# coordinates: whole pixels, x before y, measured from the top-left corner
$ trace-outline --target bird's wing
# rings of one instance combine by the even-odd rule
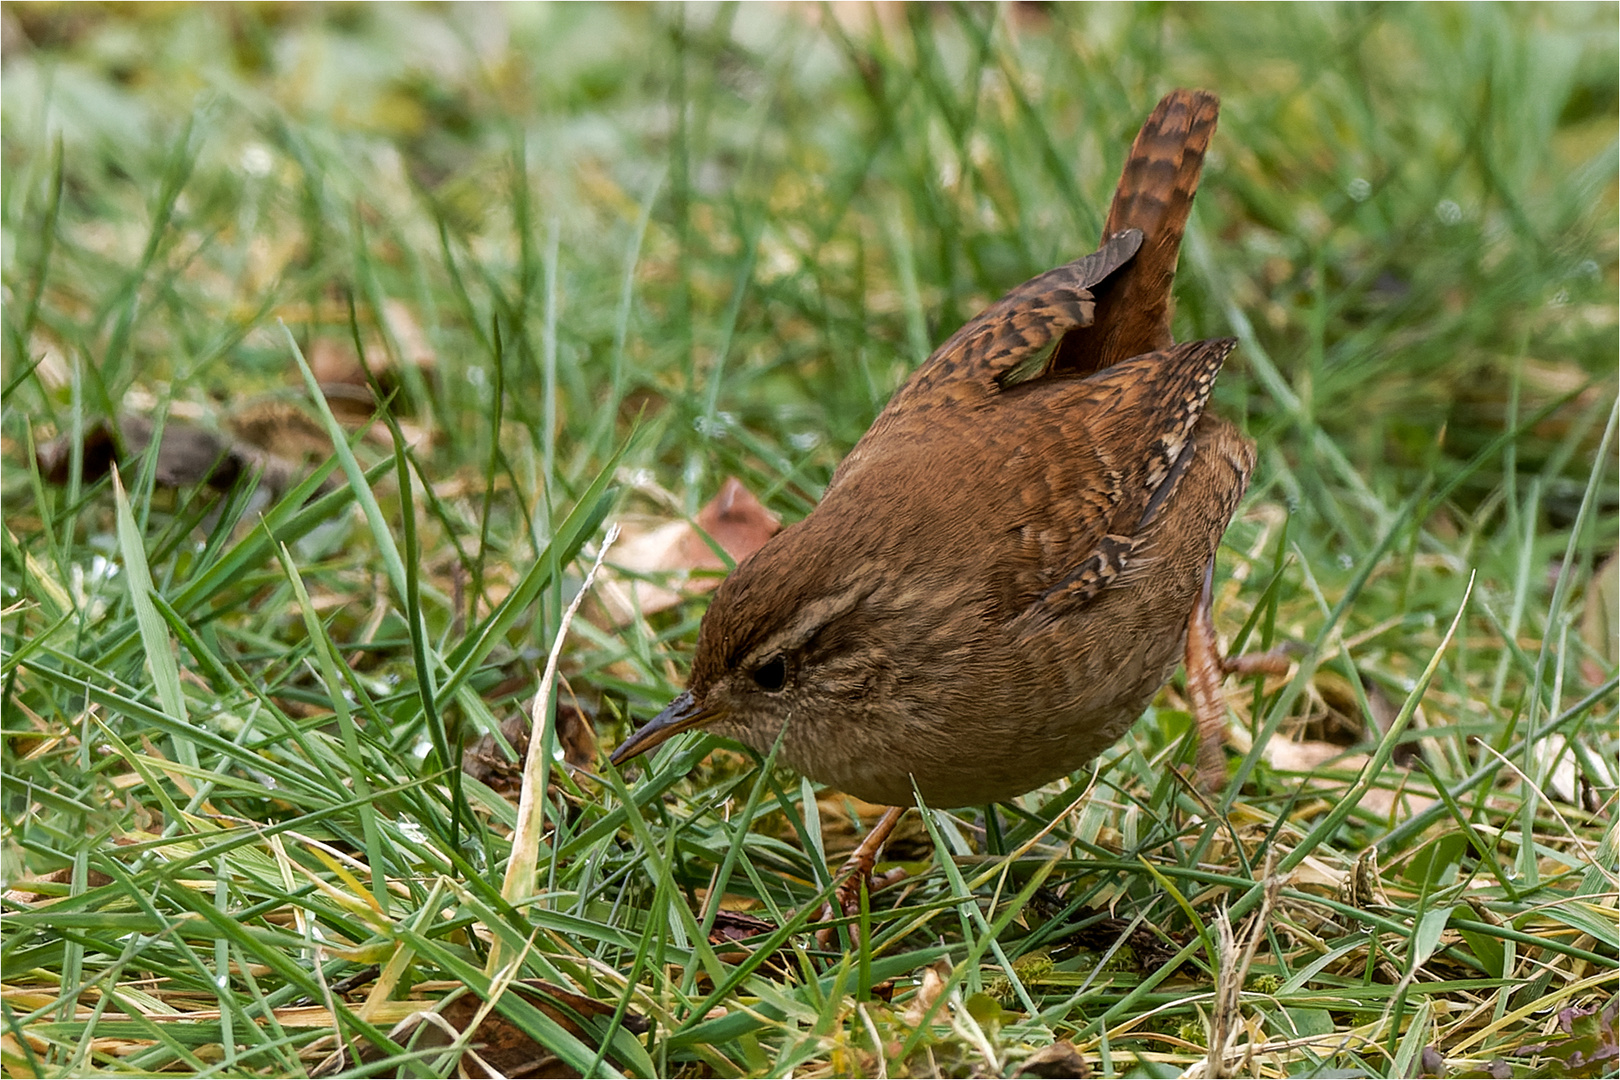
[[[987,418],[986,428],[1006,433],[997,438],[1022,440],[1036,459],[1018,466],[1017,508],[1003,526],[1017,535],[1010,549],[1015,571],[1004,602],[1008,613],[1039,607],[1055,617],[1091,602],[1102,590],[1127,579],[1140,565],[1151,526],[1171,498],[1216,497],[1219,493],[1183,492],[1180,480],[1194,457],[1193,430],[1202,416],[1218,373],[1236,342],[1226,339],[1186,343],[1131,359],[1084,379],[1040,380],[1009,390],[1003,404],[1017,410],[1017,423]]]

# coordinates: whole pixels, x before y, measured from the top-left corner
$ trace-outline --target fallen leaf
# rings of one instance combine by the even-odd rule
[[[515,758],[506,754],[494,736],[489,734],[482,735],[463,751],[462,771],[503,796],[516,797],[521,787],[522,763],[527,751],[530,727],[527,716],[521,713],[504,720],[501,725],[501,734],[516,753]]]
[[[1315,740],[1292,741],[1275,737],[1265,747],[1265,760],[1278,771],[1309,773],[1330,762],[1339,762],[1347,768],[1354,768],[1366,760],[1366,756],[1347,753],[1344,747],[1333,743]]]
[[[778,927],[768,920],[743,912],[723,908],[715,913],[715,918],[708,936],[709,943],[717,948],[716,957],[725,963],[735,965],[745,962],[753,951],[747,947],[725,948],[737,943],[774,932]],[[782,981],[790,977],[791,967],[788,962],[789,956],[785,948],[780,948],[762,962],[758,969]]]
[[[1585,656],[1581,662],[1582,675],[1591,686],[1601,685],[1620,660],[1620,587],[1620,554],[1611,554],[1596,570],[1587,584],[1580,633],[1586,644],[1602,661]]]
[[[167,488],[206,483],[222,489],[229,488],[239,474],[242,462],[231,458],[228,445],[223,437],[196,425],[170,417],[164,426],[155,472],[156,483]],[[90,484],[108,475],[115,462],[127,471],[148,450],[154,430],[151,420],[132,415],[120,417],[116,425],[100,419],[83,430],[81,481]],[[65,485],[70,480],[74,439],[70,431],[38,447],[36,457],[42,476],[52,484]]]
[[[593,726],[589,717],[576,706],[558,704],[556,713],[557,741],[562,750],[564,763],[576,769],[586,768],[594,764],[597,753],[597,744]]]
[[[951,964],[944,959],[922,969],[921,980],[904,1013],[905,1022],[914,1028],[922,1024],[946,988],[951,972]],[[932,1017],[934,1023],[944,1019],[937,1011]]]
[[[1014,1074],[1015,1077],[1054,1078],[1075,1078],[1079,1080],[1086,1080],[1092,1075],[1088,1064],[1069,1040],[1061,1040],[1039,1050],[1023,1062]]]
[[[224,418],[224,425],[237,440],[288,460],[309,463],[321,461],[332,456],[333,448],[325,427],[299,404],[281,397],[266,397],[250,401]]]
[[[1555,1075],[1567,1077],[1595,1077],[1612,1075],[1616,1065],[1620,1063],[1620,999],[1611,997],[1605,1004],[1586,1006],[1566,1006],[1558,1011],[1557,1020],[1559,1030],[1570,1038],[1520,1048],[1518,1055],[1550,1056],[1562,1066]],[[1537,1075],[1554,1075],[1546,1070]]]
[[[517,713],[501,723],[501,734],[516,753],[515,759],[506,755],[493,735],[483,735],[463,752],[462,771],[503,795],[516,796],[520,788],[524,762],[529,748],[531,725],[527,711]],[[597,744],[591,720],[583,711],[571,704],[559,703],[556,709],[556,738],[566,764],[574,768],[585,768],[594,763],[597,753]]]
[[[717,543],[735,562],[739,562],[764,545],[780,528],[780,521],[737,477],[728,477],[720,491],[696,516],[695,524]],[[684,540],[685,565],[693,569],[723,570],[724,562],[696,531],[690,531]]]
[[[576,1077],[580,1075],[497,1010],[491,1010],[473,1029],[474,1020],[485,1002],[470,990],[437,1008],[438,1021],[418,1019],[391,1033],[398,1043],[412,1043],[417,1049],[448,1046],[456,1039],[446,1027],[457,1033],[471,1033],[467,1048],[499,1075],[516,1078]],[[618,1003],[597,1001],[550,982],[532,979],[511,983],[507,992],[518,995],[589,1046],[595,1037],[578,1019],[607,1019],[615,1013]],[[643,1016],[627,1011],[621,1021],[624,1029],[634,1035],[644,1035],[650,1025]],[[381,1059],[381,1051],[368,1043],[360,1043],[356,1051],[357,1065]],[[312,1075],[327,1075],[352,1066],[339,1054]],[[460,1075],[483,1075],[478,1065],[468,1061]],[[424,1003],[423,1013],[429,1011],[432,1003]]]
[[[1339,896],[1344,888],[1348,876],[1345,871],[1336,869],[1314,855],[1307,855],[1288,876],[1289,885],[1296,888],[1313,887],[1335,897]]]
[[[717,945],[729,942],[741,941],[749,938],[774,932],[778,927],[768,920],[745,912],[721,908],[716,912],[713,926],[709,934],[709,942]]]
[[[1264,758],[1272,768],[1282,772],[1310,774],[1331,763],[1335,773],[1356,773],[1370,761],[1370,754],[1348,751],[1343,745],[1317,740],[1293,740],[1275,736],[1264,747]],[[1437,800],[1412,791],[1398,791],[1382,785],[1375,785],[1365,792],[1359,803],[1361,809],[1374,816],[1399,820],[1425,810]],[[1247,732],[1242,727],[1233,727],[1229,737],[1229,746],[1240,754],[1246,754],[1252,745]],[[1338,779],[1307,777],[1306,784],[1327,793],[1337,791],[1342,793],[1343,783]],[[1406,775],[1396,764],[1396,775]]]
[[[276,498],[294,484],[301,471],[298,466],[276,453],[172,416],[164,423],[154,474],[155,484],[168,489],[204,484],[222,492],[232,487],[243,474],[260,471],[260,484]],[[115,424],[99,419],[83,431],[81,481],[90,484],[107,475],[115,463],[127,473],[138,466],[151,442],[155,425],[143,416],[124,415]],[[42,477],[51,484],[64,485],[69,481],[73,451],[72,433],[66,433],[37,447],[36,460]]]
[[[1144,974],[1161,968],[1175,958],[1182,935],[1166,934],[1171,940],[1167,942],[1148,925],[1137,925],[1133,930],[1131,921],[1110,917],[1088,922],[1054,942],[1053,951],[1081,948],[1101,956],[1106,955],[1125,937],[1121,950],[1128,949],[1128,953],[1115,952],[1115,958],[1131,961],[1135,970]]]
[[[326,401],[340,423],[351,429],[370,421],[376,408],[376,401],[364,368],[347,342],[331,337],[319,337],[310,342],[306,349],[306,359]],[[366,360],[381,381],[387,369],[386,353],[368,348]]]
[[[12,903],[33,904],[66,898],[66,892],[39,892],[25,887],[34,882],[61,885],[70,883],[72,879],[72,868],[64,867],[38,878],[27,878],[5,892],[4,898]],[[101,871],[91,868],[86,873],[86,887],[92,889],[110,884],[113,879]]]
[[[402,301],[391,298],[384,301],[381,317],[399,350],[402,362],[422,369],[431,369],[436,366],[437,356],[410,307]]]
[[[705,533],[736,563],[760,548],[780,529],[780,521],[735,476],[727,479],[718,495],[700,510],[691,524],[683,520],[625,521],[608,567],[598,580],[597,597],[610,625],[623,626],[634,620],[638,611],[645,615],[668,609],[689,596],[714,589],[726,564],[703,537]],[[668,581],[663,586],[639,578],[665,576]]]

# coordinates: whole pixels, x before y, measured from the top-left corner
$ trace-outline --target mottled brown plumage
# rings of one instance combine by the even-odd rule
[[[1177,91],[1163,100],[1144,126],[1127,158],[1099,251],[1025,282],[958,331],[922,365],[838,468],[819,507],[750,557],[721,585],[702,624],[688,691],[618,750],[619,761],[699,724],[768,752],[780,739],[782,761],[815,779],[873,802],[909,805],[915,788],[934,807],[978,804],[1015,796],[1078,769],[1128,729],[1178,664],[1215,552],[1255,464],[1252,444],[1204,408],[1232,341],[1172,343],[1170,284],[1218,104],[1207,92]],[[1220,701],[1199,701],[1201,728],[1219,730]],[[1219,661],[1204,657],[1201,686],[1218,685]]]

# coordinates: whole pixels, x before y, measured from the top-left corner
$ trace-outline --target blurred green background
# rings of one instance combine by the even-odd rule
[[[7,5],[5,9],[4,191],[7,383],[41,353],[48,358],[7,403],[6,435],[63,407],[65,367],[81,363],[103,408],[160,379],[184,396],[231,397],[284,377],[286,357],[268,326],[282,316],[306,339],[343,324],[339,291],[407,304],[424,334],[439,385],[415,385],[449,467],[485,456],[490,317],[509,318],[520,371],[541,375],[538,354],[555,349],[555,439],[569,476],[581,476],[606,431],[645,407],[681,410],[684,421],[734,417],[733,438],[664,440],[691,494],[768,450],[812,491],[906,373],[978,306],[1029,275],[1091,249],[1129,135],[1163,90],[1183,83],[1216,89],[1225,101],[1180,285],[1180,336],[1241,333],[1246,349],[1221,384],[1225,407],[1290,458],[1291,494],[1353,534],[1362,524],[1313,488],[1347,483],[1345,469],[1313,458],[1315,432],[1325,433],[1360,479],[1398,491],[1447,460],[1466,459],[1509,422],[1556,398],[1568,402],[1517,445],[1517,468],[1546,473],[1548,512],[1566,520],[1578,500],[1616,366],[1615,5],[964,5]],[[507,413],[537,435],[545,412],[539,381],[511,381]],[[1476,502],[1501,480],[1488,468],[1468,484]]]

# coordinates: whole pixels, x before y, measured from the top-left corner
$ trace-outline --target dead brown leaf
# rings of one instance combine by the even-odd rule
[[[1591,686],[1601,685],[1607,678],[1605,664],[1610,672],[1620,660],[1620,554],[1612,553],[1596,570],[1586,587],[1584,609],[1581,622],[1581,637],[1601,661],[1586,657],[1581,660],[1582,675]]]
[[[945,991],[951,972],[951,966],[948,960],[942,960],[922,969],[920,982],[913,996],[907,1004],[903,1014],[905,1022],[913,1028],[920,1026],[929,1016],[940,996]],[[932,1018],[936,1022],[943,1018],[936,1012]]]
[[[1291,740],[1276,736],[1265,745],[1264,758],[1270,766],[1278,771],[1311,774],[1330,764],[1336,773],[1355,772],[1363,768],[1371,759],[1369,754],[1348,751],[1343,745],[1317,740]],[[1416,792],[1395,790],[1379,785],[1366,791],[1359,802],[1360,808],[1371,814],[1388,819],[1399,820],[1428,808],[1435,800]],[[1305,783],[1326,793],[1342,791],[1343,780],[1308,777]],[[1245,730],[1236,728],[1229,744],[1239,753],[1247,753],[1250,745]]]
[[[226,491],[245,473],[259,473],[261,487],[277,499],[318,463],[330,459],[333,450],[325,428],[302,403],[280,396],[255,397],[220,411],[183,400],[161,405],[153,396],[137,390],[126,395],[125,404],[133,409],[113,422],[103,419],[87,425],[82,439],[82,482],[91,483],[107,475],[114,463],[127,474],[138,465],[151,443],[156,425],[147,415],[167,407],[155,470],[155,484],[166,489],[203,484]],[[68,483],[74,446],[69,432],[39,445],[35,456],[44,479],[59,486]],[[320,491],[331,491],[334,482],[329,480]]]
[[[72,879],[72,868],[65,867],[38,878],[29,878],[19,882],[4,894],[7,901],[28,905],[64,898],[65,894],[56,891],[40,892],[26,888],[29,884],[37,882],[58,885],[69,884]],[[101,871],[92,868],[87,870],[86,887],[92,889],[111,884],[113,879]]]
[[[333,448],[325,428],[298,403],[283,398],[267,397],[249,401],[225,417],[224,425],[237,440],[288,460],[307,463],[324,460],[332,455]]]
[[[735,476],[726,480],[717,496],[701,509],[691,523],[681,520],[625,522],[610,565],[598,580],[597,596],[611,626],[627,625],[639,612],[645,616],[674,606],[686,597],[715,588],[725,563],[704,538],[705,533],[736,563],[756,551],[780,529],[780,521]],[[637,579],[667,575],[667,586]]]
[[[222,491],[231,488],[243,474],[261,470],[260,483],[276,498],[295,483],[301,469],[286,458],[255,445],[231,438],[190,421],[170,417],[164,423],[153,480],[161,488],[179,488],[202,484]],[[83,431],[81,480],[89,484],[106,476],[115,463],[126,473],[138,464],[151,442],[156,426],[143,416],[124,415],[115,423],[100,419]],[[35,458],[43,478],[52,484],[65,485],[69,481],[73,452],[73,434],[65,433],[38,446]]]
[[[400,361],[417,368],[428,369],[436,368],[437,356],[420,324],[409,306],[400,300],[390,298],[383,303],[382,320],[400,353]]]
[[[529,748],[531,725],[527,712],[518,712],[501,723],[502,735],[515,751],[516,759],[508,757],[492,735],[483,735],[464,751],[462,767],[465,773],[503,795],[515,797],[520,790],[523,764]],[[556,710],[556,739],[563,752],[564,762],[572,768],[586,768],[594,763],[597,753],[597,743],[590,717],[573,704],[558,703]]]
[[[561,1078],[581,1075],[494,1009],[473,1027],[484,1001],[470,990],[437,1008],[437,1020],[418,1019],[392,1034],[396,1041],[421,1049],[451,1045],[457,1034],[473,1029],[469,1049],[498,1075],[515,1078]],[[546,981],[530,979],[512,983],[506,992],[518,995],[589,1046],[595,1038],[578,1019],[608,1018],[616,1011],[617,1003],[599,1001]],[[645,1034],[649,1025],[644,1017],[628,1011],[622,1021],[624,1029],[636,1035]],[[326,1075],[351,1066],[341,1054],[329,1059],[315,1075]],[[379,1059],[382,1054],[367,1043],[357,1048],[358,1065]],[[482,1069],[467,1061],[461,1075],[482,1075]]]
[[[725,963],[735,965],[745,962],[753,951],[745,946],[727,948],[747,939],[769,934],[778,929],[776,923],[745,912],[722,908],[716,912],[713,924],[708,936],[709,943],[717,948],[716,957]],[[791,977],[792,968],[786,948],[780,948],[764,961],[758,970],[778,980],[785,980]],[[700,976],[700,983],[706,982],[706,976]]]
[[[1066,1040],[1060,1040],[1038,1051],[1027,1059],[1014,1073],[1014,1077],[1051,1078],[1072,1078],[1084,1080],[1092,1075],[1088,1064],[1072,1043]]]

